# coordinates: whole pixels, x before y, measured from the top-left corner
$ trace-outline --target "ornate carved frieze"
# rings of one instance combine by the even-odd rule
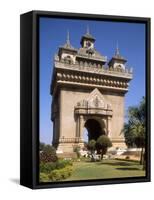
[[[112,116],[113,112],[105,109],[103,108],[81,108],[75,107],[75,114],[80,114],[85,115],[89,114],[87,115],[95,115],[108,116]]]
[[[56,80],[57,78],[57,83],[67,83],[73,84],[77,83],[82,85],[83,84],[95,85],[95,88],[98,84],[98,86],[123,89],[127,91],[128,90],[129,82],[128,84],[129,79],[125,78],[114,77],[101,73],[103,74],[89,73],[78,72],[71,70],[64,71],[59,70],[57,73]]]
[[[87,99],[84,99],[76,103],[75,110],[74,109],[75,114],[90,115],[88,114],[94,115],[95,113],[95,115],[112,116],[113,113],[111,104],[110,103],[106,103],[102,95],[99,91],[98,89],[94,89]]]

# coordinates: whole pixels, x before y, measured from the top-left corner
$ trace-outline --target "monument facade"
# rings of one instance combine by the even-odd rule
[[[77,49],[71,45],[68,32],[66,43],[63,46],[59,47],[58,53],[55,55],[53,72],[51,84],[52,106],[51,111],[51,119],[53,122],[53,145],[60,151],[64,153],[69,153],[73,152],[73,148],[78,145],[83,148],[84,144],[84,137],[83,139],[84,128],[86,128],[88,132],[88,140],[94,139],[97,140],[98,137],[103,134],[107,135],[111,140],[114,147],[125,147],[124,137],[122,133],[124,122],[124,99],[125,95],[128,91],[129,82],[132,78],[132,69],[127,69],[126,64],[127,60],[120,55],[119,48],[117,47],[114,55],[108,62],[107,57],[98,52],[95,47],[95,38],[87,30],[86,34],[81,37],[81,48]]]

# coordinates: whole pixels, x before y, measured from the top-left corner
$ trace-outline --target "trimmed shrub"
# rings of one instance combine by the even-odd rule
[[[56,169],[57,170],[54,170],[48,175],[49,179],[53,181],[57,181],[62,179],[61,175],[61,171]]]
[[[57,162],[53,162],[45,163],[41,162],[40,165],[40,172],[43,173],[49,174],[50,172],[56,169],[61,169],[66,167],[67,166],[71,166],[73,165],[72,161],[68,160],[58,160]]]
[[[57,165],[57,163],[55,162],[52,162],[48,163],[40,163],[40,172],[48,174],[49,173],[55,169],[56,169]]]
[[[101,154],[101,159],[103,159],[103,155],[106,154],[108,147],[111,147],[112,146],[112,142],[110,141],[109,137],[105,135],[101,135],[97,140],[96,142],[96,146],[97,152],[100,152]]]
[[[74,149],[73,150],[76,154],[78,159],[79,159],[81,155],[80,150],[81,150],[80,146],[74,146]]]
[[[47,146],[45,151],[40,154],[40,181],[44,182],[53,181],[57,181],[65,179],[69,177],[72,173],[72,167],[73,163],[71,160],[67,160],[59,159],[58,161],[56,154],[52,156],[56,156],[56,159],[52,159],[51,155],[51,148],[48,146]],[[52,161],[54,160],[54,162],[51,162],[51,159]]]
[[[60,169],[56,169],[51,172],[48,177],[49,177],[49,179],[53,181],[57,181],[65,179],[69,177],[72,173],[72,167],[71,166],[67,166],[67,167]]]
[[[58,160],[57,163],[57,167],[55,168],[60,169],[65,168],[67,166],[72,166],[73,164],[71,160]]]
[[[40,182],[48,182],[50,180],[48,176],[48,174],[44,173],[40,173]]]

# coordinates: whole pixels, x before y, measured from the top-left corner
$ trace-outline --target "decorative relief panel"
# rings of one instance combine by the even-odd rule
[[[105,101],[102,94],[101,94],[97,88],[92,91],[87,99],[82,99],[84,100],[79,101],[75,107],[75,114],[94,114],[105,115],[112,116],[112,111],[111,104],[105,102]]]

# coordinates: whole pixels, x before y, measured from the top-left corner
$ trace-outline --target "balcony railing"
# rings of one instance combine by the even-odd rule
[[[56,61],[55,62],[55,67],[58,68],[70,69],[72,70],[88,72],[92,73],[108,75],[113,76],[119,76],[126,77],[132,79],[133,74],[133,70],[132,68],[128,69],[129,68],[123,69],[109,68],[99,67],[99,68],[95,66],[88,66],[80,65],[79,63],[71,64],[71,63],[69,64],[64,62]]]
[[[79,143],[84,141],[82,139],[77,137],[73,138],[71,138],[61,137],[59,140],[59,142],[64,143]]]

